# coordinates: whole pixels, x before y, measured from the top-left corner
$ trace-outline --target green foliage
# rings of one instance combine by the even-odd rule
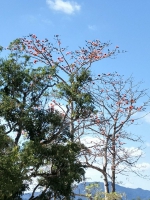
[[[9,47],[11,52],[7,59],[0,59],[0,117],[6,123],[0,125],[0,130],[2,133],[0,136],[0,148],[2,153],[0,156],[0,195],[1,199],[14,199],[19,200],[21,194],[28,189],[28,184],[33,181],[31,180],[36,177],[36,184],[35,188],[41,188],[42,192],[38,198],[41,199],[45,199],[46,195],[55,195],[55,197],[65,196],[68,200],[72,194],[72,183],[75,181],[80,182],[85,172],[83,166],[78,159],[81,148],[79,145],[72,141],[72,136],[70,132],[68,119],[63,117],[59,111],[50,109],[47,105],[53,98],[51,95],[54,89],[58,89],[58,96],[64,95],[69,101],[74,101],[76,106],[75,110],[73,114],[75,119],[83,115],[83,112],[86,108],[93,109],[92,104],[92,99],[90,95],[82,92],[82,86],[86,83],[90,73],[85,71],[81,72],[81,77],[79,73],[72,83],[70,75],[70,83],[75,85],[72,89],[69,85],[60,83],[57,76],[57,65],[52,67],[46,66],[34,68],[30,62],[30,56],[21,54],[20,48],[25,48],[22,43],[16,50],[16,45],[20,45],[20,40],[14,40]],[[19,148],[18,143],[21,137],[23,131],[26,133],[28,141],[23,143],[25,144]],[[16,140],[14,141],[8,137],[9,132]],[[75,94],[77,90],[79,94]]]
[[[114,192],[112,193],[108,193],[102,192],[102,191],[98,183],[91,183],[93,184],[88,184],[90,185],[86,186],[85,191],[86,189],[86,196],[88,199],[101,200],[106,200],[104,199],[111,200],[120,200],[122,199],[122,195],[118,193]]]
[[[74,73],[70,75],[69,83],[67,83],[61,82],[57,84],[57,88],[60,90],[59,95],[61,98],[65,98],[69,101],[67,102],[74,102],[74,109],[72,114],[73,116],[73,118],[77,119],[80,117],[86,118],[87,117],[94,111],[94,104],[92,96],[89,92],[88,94],[87,91],[83,89],[90,80],[91,82],[91,78],[89,81],[90,74],[91,73],[87,70],[83,68],[79,74]]]
[[[50,145],[43,145],[36,141],[29,141],[25,146],[22,151],[21,155],[22,165],[28,166],[31,169],[30,174],[28,178],[33,177],[39,177],[38,179],[38,183],[39,187],[43,187],[44,186],[48,188],[52,191],[53,191],[55,195],[60,196],[60,195],[65,196],[69,198],[70,195],[72,195],[72,188],[71,186],[74,181],[79,182],[82,180],[82,176],[84,175],[84,171],[83,167],[79,161],[77,161],[77,157],[80,151],[80,150],[79,146],[75,143],[69,143],[64,145],[60,144]],[[50,191],[48,189],[46,193]]]
[[[111,200],[115,200],[113,199],[117,200],[121,200],[122,199],[122,195],[116,192],[111,192],[113,193],[107,193],[106,195],[106,199]]]
[[[28,185],[24,184],[23,181],[26,177],[26,173],[23,172],[25,172],[20,164],[19,151],[18,147],[16,147],[13,141],[10,137],[6,135],[1,131],[0,132],[0,196],[1,200],[12,200],[14,199],[19,200],[19,196],[21,195],[24,190],[28,188]]]
[[[89,185],[85,187],[86,193],[86,195],[89,199],[92,198],[99,200],[103,198],[103,195],[101,191],[100,187],[98,183],[91,183],[93,184],[89,184]]]
[[[47,112],[43,114],[42,111],[36,112],[34,108],[38,107],[41,103],[42,99],[44,102],[43,94],[51,88],[54,83],[48,79],[48,75],[51,73],[48,67],[39,67],[35,69],[31,68],[30,70],[26,65],[26,59],[20,63],[16,63],[18,62],[13,58],[6,60],[1,59],[0,64],[0,116],[9,123],[13,131],[18,131],[18,126],[21,129],[25,129],[29,135],[30,139],[33,139],[35,135],[40,134],[36,132],[41,128],[44,119],[46,124],[50,119],[53,126],[55,121],[55,128],[57,122],[57,125],[59,120],[60,122],[60,117],[56,114],[51,114]],[[34,122],[34,127],[32,126]],[[37,127],[35,126],[39,123]],[[36,130],[33,128],[36,127]],[[42,133],[41,135],[40,137],[42,137]],[[43,120],[40,119],[43,118]]]

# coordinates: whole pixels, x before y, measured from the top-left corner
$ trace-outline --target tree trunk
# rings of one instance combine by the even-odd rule
[[[109,193],[109,185],[107,177],[107,174],[103,174],[104,179],[103,177],[104,185],[104,189],[105,193]]]
[[[103,165],[103,173],[104,171],[103,175],[104,187],[105,196],[105,200],[107,199],[107,198],[106,194],[109,193],[109,185],[107,175],[107,155],[108,145],[109,137],[107,137],[104,149]]]
[[[112,187],[111,191],[114,192],[116,191],[115,186],[115,169],[112,169],[112,178],[111,187]]]
[[[111,192],[115,192],[116,191],[115,186],[115,174],[116,174],[115,170],[116,164],[115,166],[116,154],[115,139],[115,130],[114,133],[112,137],[112,159],[111,174]]]

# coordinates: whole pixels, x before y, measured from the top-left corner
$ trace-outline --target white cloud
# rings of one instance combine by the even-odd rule
[[[64,12],[64,13],[68,14],[72,14],[76,11],[79,11],[81,8],[81,6],[75,2],[74,1],[70,1],[56,0],[46,0],[47,3],[51,10],[52,9],[58,11]]]
[[[102,174],[98,171],[94,169],[90,168],[87,168],[85,176],[86,180],[87,181],[91,182],[94,181],[92,182],[96,181],[100,182],[101,181],[102,182],[103,181],[102,176]]]
[[[150,163],[142,162],[144,163],[136,164],[136,167],[139,168],[137,169],[141,171],[145,170],[149,170],[150,168]]]
[[[132,183],[128,182],[122,185],[123,187],[132,188],[136,188],[136,186]]]
[[[95,25],[88,25],[88,27],[90,30],[95,31],[97,29]]]
[[[81,142],[88,147],[93,146],[93,145],[98,143],[101,144],[101,139],[99,138],[87,136],[82,138],[81,137]]]
[[[130,156],[130,157],[134,156],[132,157],[137,157],[143,155],[144,153],[141,149],[134,147],[125,147],[126,154],[127,152]]]
[[[144,177],[150,169],[150,163],[142,162],[144,163],[135,163],[135,165],[133,166],[131,165],[127,166],[126,164],[122,164],[118,165],[117,170],[116,168],[116,173],[119,174],[123,174],[123,173],[127,175],[128,177],[130,172],[132,175],[132,173],[137,175],[142,176]],[[127,173],[128,171],[128,175]]]

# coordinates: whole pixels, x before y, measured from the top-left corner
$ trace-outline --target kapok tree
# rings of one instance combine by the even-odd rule
[[[95,122],[95,124],[87,127],[86,126],[82,134],[88,134],[95,138],[86,144],[87,148],[83,153],[84,157],[84,162],[87,166],[96,170],[102,173],[105,187],[105,192],[108,193],[109,191],[109,185],[108,183],[111,179],[112,192],[115,192],[116,175],[119,174],[127,175],[130,171],[140,176],[142,176],[136,165],[142,154],[142,140],[140,136],[129,132],[130,131],[129,127],[137,124],[138,120],[144,116],[144,112],[150,101],[149,97],[147,97],[146,90],[140,88],[141,83],[134,83],[132,76],[125,80],[124,81],[123,76],[116,74],[108,74],[99,81],[94,83],[93,87],[89,86],[88,91],[91,91],[94,100],[94,104],[97,110],[97,114],[91,114],[89,120]],[[135,148],[130,148],[129,145],[130,141],[135,143]]]
[[[98,41],[91,42],[87,42],[88,46],[86,49],[82,48],[78,51],[72,52],[68,52],[60,46],[60,41],[56,35],[56,39],[58,46],[56,47],[49,43],[47,39],[41,41],[34,35],[30,35],[30,40],[28,37],[18,39],[11,43],[7,49],[11,51],[7,59],[1,59],[0,64],[0,117],[4,120],[5,134],[13,134],[15,138],[15,144],[18,145],[21,135],[25,133],[30,141],[29,144],[27,142],[20,155],[21,159],[20,163],[24,165],[28,171],[26,181],[30,181],[34,177],[40,178],[33,190],[32,199],[37,188],[40,187],[45,187],[41,195],[49,194],[49,196],[55,195],[55,197],[60,195],[65,196],[71,195],[71,184],[75,181],[80,181],[84,171],[78,156],[80,152],[80,148],[74,141],[74,134],[76,130],[74,126],[76,121],[80,118],[86,118],[93,112],[94,108],[91,94],[83,90],[84,86],[91,81],[89,68],[93,62],[106,58],[115,53],[114,51],[106,53],[102,53],[103,49],[109,44],[102,44]],[[50,164],[50,169],[45,173],[42,169],[42,165],[47,165]],[[62,182],[65,182],[65,186],[62,191]],[[69,156],[62,158],[62,153]]]
[[[81,48],[75,51],[70,51],[66,48],[61,48],[61,42],[58,35],[55,35],[56,46],[55,46],[47,40],[49,39],[39,40],[36,35],[32,34],[27,37],[22,38],[18,39],[12,43],[9,47],[14,53],[17,52],[17,54],[24,55],[30,57],[30,61],[35,64],[45,65],[54,74],[49,74],[48,78],[53,82],[54,78],[57,79],[57,83],[52,90],[53,102],[52,106],[59,107],[64,116],[68,119],[71,133],[73,138],[74,127],[74,123],[83,113],[84,117],[93,111],[92,99],[90,93],[84,90],[84,86],[90,81],[90,69],[93,62],[96,62],[102,59],[107,58],[113,55],[117,52],[118,46],[113,50],[105,52],[105,48],[109,46],[109,43],[102,43],[98,40],[92,41],[86,41],[86,47]]]

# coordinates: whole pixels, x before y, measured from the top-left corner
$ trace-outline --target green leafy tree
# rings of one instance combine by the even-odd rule
[[[21,166],[20,163],[19,150],[17,146],[15,146],[14,141],[8,136],[4,133],[3,126],[1,126],[0,129],[0,178],[0,198],[3,200],[19,200],[20,198],[20,196],[24,190],[28,188],[28,185],[23,182],[23,181],[26,177],[26,169]]]
[[[25,166],[27,177],[22,177],[21,181],[31,181],[33,177],[41,177],[41,179],[37,181],[37,186],[34,188],[41,187],[46,187],[47,190],[42,191],[45,193],[49,190],[58,195],[64,195],[66,196],[71,195],[71,185],[75,180],[80,181],[85,173],[79,161],[77,161],[77,156],[79,153],[79,146],[74,143],[68,144],[71,138],[67,120],[60,112],[47,105],[50,100],[51,89],[57,83],[57,79],[52,82],[48,77],[52,73],[47,67],[29,68],[28,57],[24,57],[20,58],[19,55],[10,54],[9,58],[6,60],[1,59],[0,68],[1,72],[0,75],[1,79],[0,84],[0,116],[4,123],[5,133],[6,135],[10,133],[15,137],[15,144],[17,149],[19,140],[24,132],[30,141],[28,147],[22,147],[22,150],[18,151],[17,157],[19,165],[15,165],[18,167]],[[43,166],[45,161],[47,162],[47,160],[60,171],[64,162],[64,172],[53,175],[53,171],[49,171],[49,176],[44,174],[46,172],[39,173],[40,166]],[[36,171],[30,173],[30,166],[32,166]],[[63,148],[65,149],[66,157],[62,157]],[[14,173],[14,179],[18,177],[20,176]],[[62,181],[66,187],[62,189]],[[28,154],[27,161],[24,155]],[[7,183],[8,189],[9,191],[12,185],[10,187]],[[45,151],[50,153],[46,153],[47,157],[45,157]],[[75,144],[77,148],[72,148]],[[5,172],[3,178],[5,178],[6,173]],[[57,183],[58,179],[61,185]],[[22,188],[23,192],[26,188]],[[31,145],[33,141],[34,145]],[[19,170],[17,170],[19,174]]]
[[[75,141],[75,135],[80,127],[77,123],[78,120],[87,118],[91,113],[95,112],[93,99],[90,92],[87,92],[86,87],[88,83],[92,84],[92,79],[90,73],[90,68],[92,63],[108,57],[114,54],[116,50],[103,53],[104,48],[110,44],[103,44],[98,41],[87,41],[87,48],[82,48],[73,52],[66,52],[66,48],[62,48],[60,40],[57,35],[55,38],[58,46],[52,45],[47,39],[40,41],[33,33],[28,37],[17,39],[11,43],[7,49],[11,51],[7,59],[0,59],[0,116],[4,123],[6,135],[10,133],[13,135],[15,143],[17,149],[23,133],[27,136],[28,143],[23,140],[24,144],[18,151],[18,166],[26,170],[26,177],[22,179],[25,182],[29,182],[36,178],[36,185],[32,193],[31,199],[35,199],[34,194],[37,189],[41,188],[42,192],[36,199],[43,199],[47,196],[56,198],[64,196],[69,199],[72,194],[71,184],[75,181],[81,181],[84,174],[84,167],[79,160],[82,146]],[[44,170],[48,165],[50,169],[47,171]],[[26,188],[22,188],[23,192]]]

